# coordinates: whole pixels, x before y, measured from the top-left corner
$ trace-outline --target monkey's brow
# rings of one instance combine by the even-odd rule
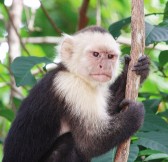
[[[95,48],[91,49],[90,48],[89,52],[94,52],[105,53],[117,55],[117,53],[113,50],[104,49],[100,48],[96,48],[94,49]]]
[[[96,52],[108,54],[118,55],[117,54],[116,52],[112,50],[107,50],[97,49],[93,49],[88,51],[91,52],[89,53]]]
[[[100,53],[111,54],[116,55],[118,54],[114,51],[116,50],[105,48],[100,48],[98,49]]]
[[[118,55],[115,51],[111,50],[102,50],[98,52],[106,54],[111,54],[117,56]]]

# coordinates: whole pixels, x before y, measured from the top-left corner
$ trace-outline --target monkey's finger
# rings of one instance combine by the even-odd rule
[[[146,64],[142,66],[134,66],[132,69],[132,71],[140,71],[149,70],[149,64]]]
[[[144,60],[138,61],[138,63],[133,66],[135,67],[142,66],[148,64],[146,65],[150,65],[150,61],[148,59]]]
[[[125,107],[129,106],[130,102],[130,100],[126,99],[125,99],[120,103],[119,107],[121,108],[125,108]]]
[[[149,73],[149,69],[144,69],[146,70],[135,71],[136,74],[141,76],[142,77],[146,78],[147,77]]]
[[[138,61],[149,60],[149,57],[145,55],[142,55],[138,60]]]
[[[126,55],[125,54],[123,58],[122,56],[120,61],[123,63],[128,64],[129,64],[129,63],[131,59],[129,55],[127,54]]]
[[[125,64],[129,64],[129,63],[131,59],[129,55],[125,55],[124,58]]]
[[[127,74],[129,63],[131,59],[129,55],[125,55],[124,58],[123,63],[124,61],[124,69],[126,76]]]
[[[135,66],[134,64],[135,69],[137,67],[142,67],[146,65],[149,66],[151,64],[148,62],[138,62]]]

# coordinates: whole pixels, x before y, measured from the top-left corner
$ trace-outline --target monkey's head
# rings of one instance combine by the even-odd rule
[[[107,31],[100,27],[95,26],[91,26],[82,30],[71,36],[69,35],[65,35],[63,36],[63,40],[59,47],[59,51],[61,58],[62,63],[65,65],[70,72],[75,74],[79,76],[88,81],[101,83],[105,83],[111,81],[112,81],[116,78],[116,74],[118,70],[119,64],[119,60],[120,50],[118,45],[114,39]]]

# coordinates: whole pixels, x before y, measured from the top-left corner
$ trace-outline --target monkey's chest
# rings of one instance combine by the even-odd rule
[[[71,98],[69,102],[67,99],[67,103],[69,103],[70,107],[70,114],[76,119],[75,122],[75,126],[78,126],[81,130],[82,128],[81,132],[84,131],[86,131],[83,133],[92,134],[97,133],[97,132],[102,130],[103,129],[107,126],[109,122],[109,118],[110,118],[107,110],[108,106],[105,98],[101,97],[97,97],[81,95],[77,95],[75,96],[71,96]]]
[[[108,97],[109,95],[108,86],[105,86],[101,85],[96,87],[92,87],[85,82],[79,78],[78,78],[73,75],[65,73],[60,73],[57,78],[54,82],[56,89],[56,90],[60,95],[65,102],[67,109],[71,116],[71,118],[75,118],[78,119],[77,124],[84,126],[89,130],[92,129],[99,129],[105,125],[109,118],[109,116],[107,112],[108,106]]]

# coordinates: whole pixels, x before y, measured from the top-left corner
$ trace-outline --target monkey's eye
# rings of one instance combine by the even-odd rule
[[[99,52],[93,52],[93,56],[95,57],[99,57],[100,56]]]
[[[113,59],[115,56],[112,54],[108,54],[108,59]]]

